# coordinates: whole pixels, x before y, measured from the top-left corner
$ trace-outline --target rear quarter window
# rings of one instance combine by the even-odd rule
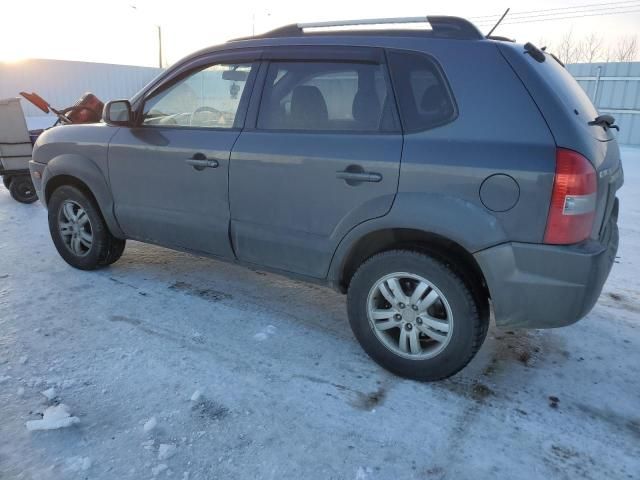
[[[541,69],[542,74],[552,90],[556,93],[568,109],[577,111],[579,115],[586,121],[590,121],[596,118],[598,114],[596,109],[587,94],[569,72],[549,54],[545,54],[545,61],[541,63],[534,62],[534,67]]]
[[[454,120],[457,114],[456,106],[452,95],[444,76],[439,67],[430,57],[417,53],[393,51],[389,51],[388,56],[391,75],[397,97],[404,130],[410,132],[421,131],[443,125]]]

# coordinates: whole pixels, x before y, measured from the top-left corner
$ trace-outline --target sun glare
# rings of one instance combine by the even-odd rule
[[[11,52],[9,53],[0,55],[0,63],[19,63],[28,59],[29,58],[27,55],[23,55],[18,52]]]

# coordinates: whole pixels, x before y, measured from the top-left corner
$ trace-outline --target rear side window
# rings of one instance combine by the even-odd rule
[[[414,53],[391,51],[388,54],[392,78],[398,98],[401,117],[406,131],[419,131],[429,129],[452,121],[456,115],[456,110],[454,102],[443,76],[436,64],[427,56]]]
[[[367,131],[371,132],[396,130],[390,86],[383,65],[343,62],[271,62],[265,83],[257,125],[257,129],[315,131]]]

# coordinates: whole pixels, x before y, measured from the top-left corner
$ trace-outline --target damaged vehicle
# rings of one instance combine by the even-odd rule
[[[198,52],[177,63],[132,98],[107,103],[102,124],[55,127],[39,136],[30,166],[35,187],[48,212],[50,235],[61,257],[74,268],[90,270],[114,264],[123,253],[127,238],[256,267],[331,286],[347,295],[348,316],[354,335],[367,353],[384,368],[407,378],[430,381],[449,377],[466,366],[483,345],[492,309],[498,328],[553,328],[572,324],[591,311],[611,270],[618,246],[618,190],[624,181],[613,118],[600,116],[576,81],[553,56],[534,46],[484,36],[471,22],[454,16],[288,25],[257,37],[236,40]],[[403,28],[402,22],[428,21],[430,29]],[[393,24],[392,29],[362,29],[365,24]]]

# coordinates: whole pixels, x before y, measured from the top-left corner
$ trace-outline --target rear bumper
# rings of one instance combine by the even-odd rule
[[[595,305],[614,262],[618,246],[618,230],[615,217],[613,216],[599,241],[587,241],[578,245],[566,246],[514,243],[502,244],[477,253],[475,257],[484,273],[492,299],[496,323],[500,327],[549,328],[570,325],[585,316]]]

